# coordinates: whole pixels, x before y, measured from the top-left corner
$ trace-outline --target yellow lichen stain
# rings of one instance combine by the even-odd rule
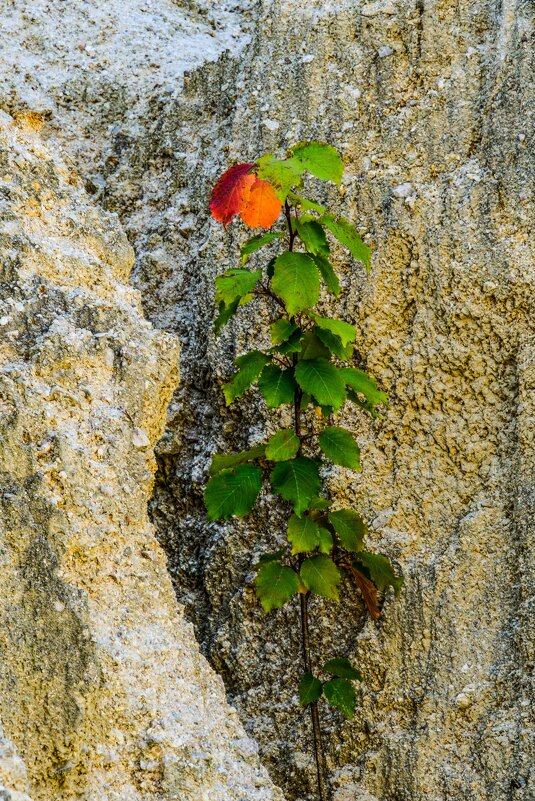
[[[16,123],[20,128],[33,131],[38,132],[42,129],[45,123],[43,115],[37,112],[31,111],[20,111],[15,116]]]

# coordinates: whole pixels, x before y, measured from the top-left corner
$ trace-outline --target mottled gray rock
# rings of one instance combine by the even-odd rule
[[[248,583],[256,551],[283,535],[266,502],[252,520],[240,525],[206,525],[201,493],[211,452],[217,447],[240,447],[261,436],[266,426],[264,409],[257,402],[225,411],[219,387],[251,327],[246,313],[215,343],[211,334],[214,275],[234,261],[241,232],[233,227],[226,236],[207,216],[209,188],[222,168],[305,138],[324,138],[342,150],[347,169],[341,195],[331,190],[323,198],[357,222],[374,248],[373,273],[368,280],[339,253],[338,264],[347,292],[338,309],[357,322],[363,363],[391,395],[389,414],[372,426],[357,415],[350,419],[362,447],[364,471],[357,477],[333,472],[332,493],[355,502],[371,522],[373,544],[401,565],[407,580],[400,600],[386,599],[383,622],[368,621],[356,596],[350,613],[314,608],[317,661],[340,642],[355,655],[366,677],[356,720],[348,724],[324,712],[329,767],[337,801],[484,801],[531,801],[534,795],[531,672],[533,668],[533,416],[534,269],[529,236],[533,213],[533,172],[529,122],[533,107],[532,8],[521,0],[499,4],[443,0],[264,2],[253,4],[190,4],[187,13],[168,3],[134,6],[152,22],[136,35],[105,37],[93,47],[113,64],[104,79],[91,59],[73,59],[80,25],[87,37],[84,6],[69,4],[75,23],[62,39],[63,52],[44,46],[44,37],[62,28],[61,15],[52,4],[36,18],[24,51],[34,53],[31,87],[50,104],[45,133],[64,144],[80,166],[95,197],[119,214],[136,252],[135,284],[141,291],[145,311],[156,326],[178,333],[182,346],[182,383],[170,406],[168,427],[160,444],[152,515],[167,553],[177,593],[186,605],[205,653],[219,672],[250,733],[259,740],[264,762],[293,799],[315,797],[307,720],[296,707],[295,678],[299,671],[296,609],[263,618]],[[37,110],[24,77],[3,73],[11,110]],[[131,32],[113,4],[93,3],[105,27]],[[14,48],[23,39],[21,13],[27,4],[15,1],[10,10]],[[201,36],[199,52],[184,58],[188,27]],[[161,53],[162,81],[143,66]]]

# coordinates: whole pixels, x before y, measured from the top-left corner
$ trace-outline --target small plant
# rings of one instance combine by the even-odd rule
[[[313,594],[338,602],[344,580],[355,582],[373,620],[380,616],[378,593],[392,586],[397,595],[402,582],[386,557],[365,548],[367,526],[357,510],[334,507],[321,478],[324,461],[360,471],[360,449],[351,432],[338,424],[345,402],[350,401],[375,418],[388,399],[367,373],[351,365],[356,329],[344,320],[324,316],[316,310],[323,282],[326,291],[337,298],[342,288],[330,260],[329,234],[369,271],[370,251],[355,228],[346,218],[333,216],[323,206],[300,195],[303,173],[340,185],[344,166],[335,148],[319,142],[305,142],[294,146],[286,160],[264,155],[256,163],[238,164],[224,173],[214,187],[210,202],[212,215],[226,226],[238,213],[248,227],[270,229],[284,212],[283,227],[255,235],[241,246],[241,266],[216,277],[216,335],[240,307],[259,297],[266,302],[272,317],[270,329],[271,348],[250,351],[236,358],[237,373],[222,389],[228,406],[256,383],[269,409],[290,406],[293,426],[281,428],[267,440],[239,453],[214,455],[204,498],[210,520],[249,515],[258,498],[266,475],[288,513],[287,545],[277,552],[264,554],[256,566],[255,592],[266,613],[299,597],[304,671],[299,686],[300,703],[311,709],[319,799],[326,800],[325,766],[318,706],[322,696],[347,718],[352,718],[357,704],[353,683],[363,677],[345,656],[334,655],[322,666],[323,680],[314,674],[309,642],[308,598]],[[257,251],[278,241],[286,248],[262,268],[250,269],[247,262]]]

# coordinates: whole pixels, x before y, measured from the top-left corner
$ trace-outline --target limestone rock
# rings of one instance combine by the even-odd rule
[[[256,799],[281,799],[252,751],[243,751],[244,733],[236,714],[226,704],[223,685],[199,653],[191,625],[181,618],[163,554],[155,539],[146,511],[156,465],[152,448],[162,433],[167,405],[178,380],[178,346],[176,338],[154,329],[141,313],[139,293],[126,284],[134,256],[115,215],[96,210],[75,173],[41,143],[39,136],[2,114],[0,133],[2,227],[0,245],[0,570],[0,717],[5,732],[19,752],[0,739],[0,779],[6,799],[42,801],[113,801]]]
[[[247,524],[206,525],[201,495],[211,454],[217,447],[243,447],[265,430],[265,412],[258,402],[255,419],[245,425],[242,413],[223,409],[220,385],[252,327],[246,313],[215,342],[211,334],[214,275],[235,260],[241,232],[224,233],[207,218],[209,187],[225,167],[306,138],[324,138],[342,151],[347,169],[341,193],[331,190],[323,198],[358,224],[374,248],[373,273],[368,280],[338,253],[337,262],[347,294],[341,309],[359,325],[358,349],[392,399],[387,416],[372,426],[356,415],[351,421],[362,447],[364,471],[356,479],[341,472],[332,475],[333,493],[358,504],[372,525],[372,542],[400,563],[407,580],[400,601],[387,597],[383,622],[372,624],[355,596],[346,615],[318,605],[314,638],[318,661],[338,645],[353,653],[366,677],[356,720],[348,725],[329,713],[323,714],[331,782],[340,801],[532,801],[535,786],[531,672],[533,668],[534,278],[530,233],[534,216],[532,151],[528,123],[534,99],[531,8],[522,0],[499,4],[462,0],[325,1],[263,0],[257,3],[189,2],[187,11],[167,1],[132,3],[132,20],[123,20],[116,1],[84,3],[31,3],[15,0],[6,14],[11,46],[32,68],[3,72],[4,101],[14,114],[40,112],[46,135],[69,150],[96,199],[119,214],[137,256],[133,275],[147,315],[157,327],[180,335],[182,381],[170,404],[168,425],[158,448],[159,467],[151,508],[179,597],[185,602],[203,649],[221,675],[248,731],[259,740],[261,757],[292,798],[314,799],[314,777],[306,717],[296,725],[297,619],[293,609],[264,618],[247,583],[256,552],[283,537],[283,528],[265,504]],[[187,50],[188,31],[201,42],[200,52]]]

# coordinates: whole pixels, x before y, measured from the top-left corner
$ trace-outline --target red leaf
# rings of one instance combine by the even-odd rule
[[[250,162],[233,166],[222,175],[214,186],[210,199],[210,209],[213,217],[225,225],[236,215],[241,211],[245,198],[249,195],[249,190],[256,180],[256,176],[249,172],[255,165]]]
[[[242,219],[250,228],[270,228],[279,216],[282,208],[282,204],[270,183],[262,179],[256,178],[247,195],[243,195],[242,205],[240,213]]]

